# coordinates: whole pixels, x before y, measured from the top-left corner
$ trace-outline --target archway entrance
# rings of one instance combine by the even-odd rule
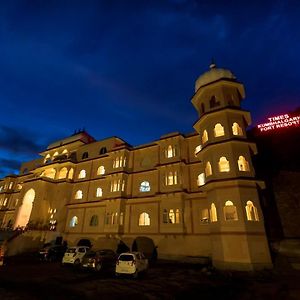
[[[25,227],[27,224],[29,220],[31,214],[33,203],[35,197],[35,193],[34,189],[31,189],[27,191],[23,199],[22,205],[19,207],[14,228],[19,227]]]

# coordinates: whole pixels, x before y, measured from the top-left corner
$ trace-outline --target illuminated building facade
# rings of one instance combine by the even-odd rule
[[[41,159],[22,164],[20,175],[6,177],[0,182],[1,190],[0,198],[2,227],[29,226],[37,235],[40,229],[48,229],[49,236],[60,235],[71,245],[83,238],[91,240],[93,245],[100,247],[113,247],[114,243],[120,240],[130,246],[136,237],[143,236],[152,239],[157,246],[158,256],[177,259],[184,257],[210,257],[217,268],[252,270],[271,266],[269,251],[259,199],[258,190],[264,187],[263,183],[256,180],[251,158],[256,152],[256,145],[247,141],[246,128],[250,123],[250,113],[239,108],[244,95],[243,85],[237,81],[231,71],[211,65],[211,69],[197,79],[192,103],[199,113],[199,119],[194,125],[196,132],[188,135],[174,133],[163,136],[158,140],[138,147],[132,147],[120,138],[114,137],[96,141],[85,132],[80,132],[52,144],[44,151],[40,153]]]

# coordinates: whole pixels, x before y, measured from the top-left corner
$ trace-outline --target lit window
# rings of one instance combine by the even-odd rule
[[[200,186],[204,185],[205,183],[205,175],[206,174],[202,173],[198,175],[197,181],[197,185]]]
[[[247,171],[251,170],[249,168],[249,164],[245,158],[244,156],[239,156],[238,163],[239,172],[240,171]]]
[[[178,179],[177,175],[177,171],[172,172],[171,170],[168,174],[168,176],[166,178],[166,185],[177,185],[178,181],[177,179]]]
[[[204,130],[202,136],[202,144],[206,143],[208,140],[208,135],[207,130]]]
[[[58,179],[62,179],[66,178],[68,171],[66,167],[62,168],[59,172],[59,174]]]
[[[77,190],[75,195],[75,199],[82,199],[83,198],[83,194],[82,190]]]
[[[68,179],[73,179],[74,170],[72,167],[69,171],[68,175]]]
[[[82,159],[87,159],[89,156],[88,152],[84,152],[82,155]]]
[[[77,216],[73,216],[70,221],[70,222],[69,226],[73,228],[77,226],[78,224],[78,217]]]
[[[140,213],[139,220],[139,226],[150,226],[150,215],[148,213],[144,212],[141,215]]]
[[[51,161],[50,156],[50,154],[47,154],[44,160],[44,163],[46,163],[50,161]]]
[[[10,182],[9,187],[9,189],[12,189],[13,186],[13,182]]]
[[[217,212],[216,207],[214,203],[212,203],[211,206],[210,215],[211,213],[211,222],[217,222]]]
[[[0,186],[0,193],[2,191],[3,187],[4,186]]]
[[[3,206],[6,206],[8,201],[8,198],[5,198],[3,204]]]
[[[53,154],[52,159],[53,160],[57,157],[59,153],[57,151]]]
[[[259,221],[257,209],[254,205],[252,201],[247,201],[247,204],[245,208],[246,210],[247,220],[250,221]]]
[[[176,224],[180,223],[180,210],[178,209],[176,209],[175,216],[175,222]]]
[[[214,128],[214,136],[217,137],[224,136],[224,127],[219,123],[217,123]]]
[[[206,177],[212,175],[212,168],[210,162],[207,162],[206,165],[205,169],[205,173]]]
[[[98,216],[97,215],[93,215],[90,220],[90,224],[88,225],[93,226],[98,226]]]
[[[56,170],[53,168],[49,168],[51,169],[47,169],[42,172],[41,176],[44,176],[48,178],[54,179],[56,174]]]
[[[194,153],[196,157],[198,153],[202,150],[202,146],[200,145],[196,146]]]
[[[238,123],[234,122],[232,128],[233,135],[239,135],[239,136],[243,135],[243,131],[241,127],[240,127]]]
[[[169,212],[168,217],[169,223],[176,224],[174,223],[178,224],[179,222],[179,209],[176,209],[176,213],[175,214],[173,209],[170,209]]]
[[[85,178],[86,176],[86,171],[83,169],[82,169],[79,174],[78,178],[81,179]]]
[[[22,189],[22,185],[21,184],[17,184],[17,189],[20,190]],[[1,188],[0,190],[1,192]]]
[[[96,197],[102,197],[102,188],[98,187],[96,191]]]
[[[146,192],[150,191],[150,185],[148,181],[143,181],[140,185],[140,192]]]
[[[224,208],[224,216],[226,221],[233,221],[238,220],[236,206],[233,205],[233,202],[229,201],[226,201]]]
[[[209,209],[202,209],[201,211],[200,218],[200,222],[205,224],[209,223],[209,218],[210,220],[209,215]]]
[[[97,170],[97,175],[104,175],[105,173],[105,167],[104,166],[100,166]]]
[[[16,207],[18,205],[19,199],[15,199],[14,207],[15,206]]]
[[[122,225],[123,225],[124,219],[124,215],[122,211],[120,214],[120,220],[119,224]]]
[[[62,153],[63,154],[68,154],[68,150],[66,149],[64,149]]]
[[[118,179],[114,180],[111,183],[111,192],[121,191],[120,190],[120,188],[123,192],[125,188],[125,182],[123,179],[122,184],[121,186],[121,179],[116,180]]]
[[[227,157],[221,157],[218,164],[219,166],[219,171],[222,172],[229,172],[230,170],[230,166],[229,161],[225,158]]]
[[[126,161],[126,157],[120,156],[122,157],[116,157],[113,162],[113,168],[125,167]]]
[[[175,146],[169,145],[166,152],[166,156],[167,158],[171,158],[176,156],[176,153]]]

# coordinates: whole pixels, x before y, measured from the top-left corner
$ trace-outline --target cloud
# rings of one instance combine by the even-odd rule
[[[43,149],[43,145],[39,144],[37,135],[33,133],[26,130],[19,129],[3,125],[0,125],[0,150],[4,150],[16,154],[35,154]]]
[[[18,173],[19,167],[20,169],[21,161],[13,159],[0,158],[0,178],[1,178],[9,174],[14,174]]]

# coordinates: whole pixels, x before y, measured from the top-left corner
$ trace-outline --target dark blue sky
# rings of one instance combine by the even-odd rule
[[[0,99],[1,107],[0,130],[0,176],[15,172],[21,161],[32,159],[52,141],[68,136],[76,129],[84,127],[96,140],[115,135],[134,145],[152,141],[169,132],[178,131],[185,133],[193,131],[192,126],[198,115],[189,101],[194,91],[194,82],[207,68],[213,56],[218,66],[228,68],[245,84],[247,97],[243,104],[244,108],[251,111],[254,124],[264,121],[266,117],[290,111],[300,106],[300,1],[195,1],[191,0],[125,1],[82,1],[0,1]]]

